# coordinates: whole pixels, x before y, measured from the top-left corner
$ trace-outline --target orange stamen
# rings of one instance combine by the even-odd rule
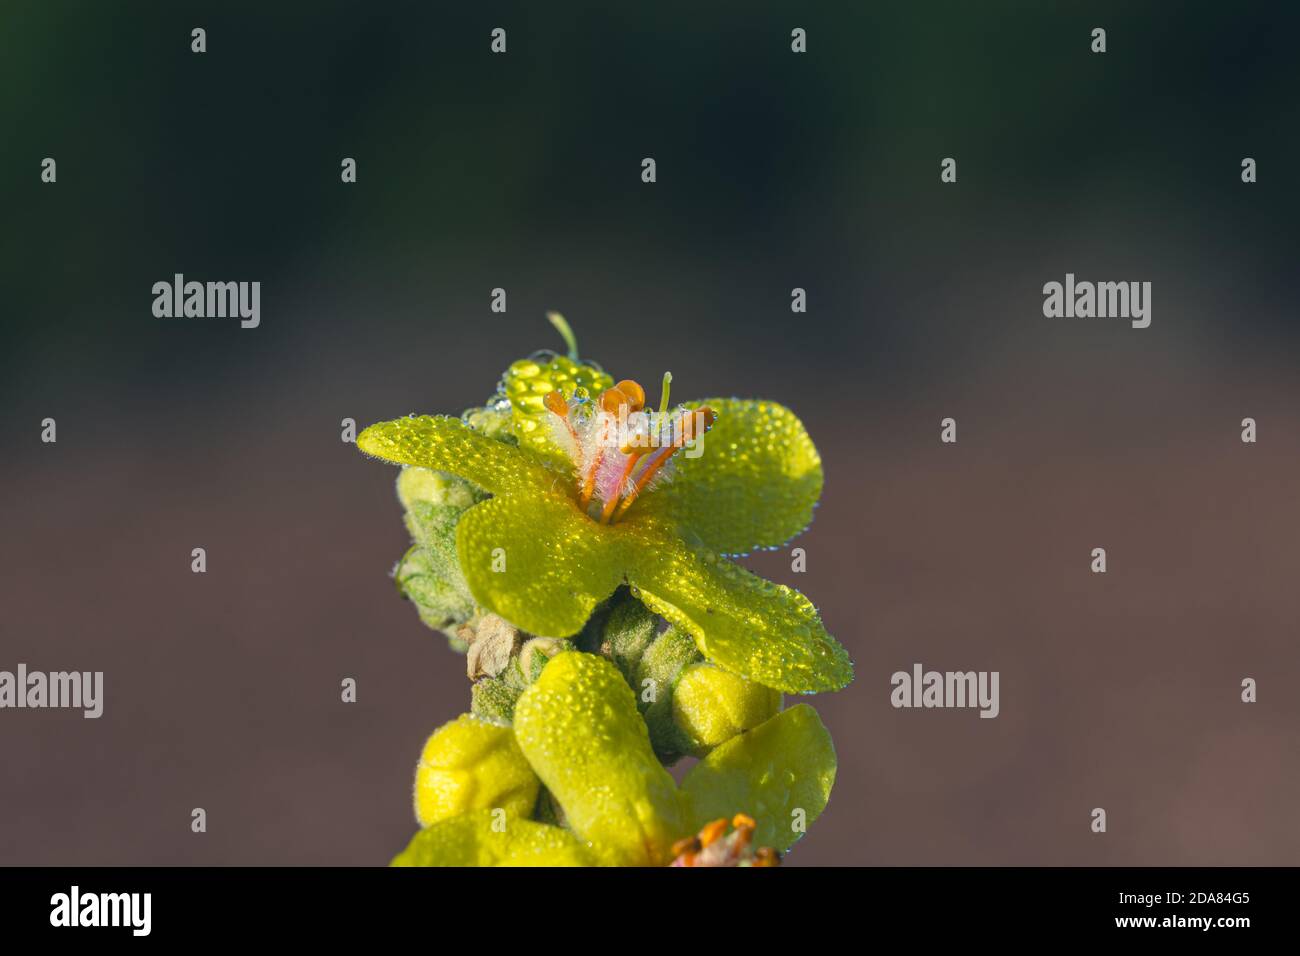
[[[677,451],[696,436],[697,423],[702,426],[701,433],[711,426],[716,416],[711,408],[703,406],[694,412],[686,412],[679,418],[677,432],[671,445],[662,447],[638,478],[636,483],[620,505],[616,517],[620,517],[624,514],[654,476],[673,455]]]
[[[601,523],[608,523],[618,502],[620,489],[625,485],[641,456],[634,453],[629,455],[627,464],[615,491],[605,503],[601,516]]]
[[[723,818],[711,822],[703,827],[700,832],[698,837],[700,842],[703,847],[707,847],[723,836],[728,828],[727,819]]]
[[[636,396],[624,390],[623,385],[636,390],[643,396],[639,385],[628,380],[602,392],[599,401],[601,409],[608,414],[622,419],[629,411],[636,411]],[[585,509],[589,503],[594,492],[594,481],[604,457],[607,434],[602,439],[600,446],[588,471],[581,488],[580,505]]]
[[[731,819],[721,818],[705,824],[696,835],[675,841],[671,846],[672,867],[731,867],[738,866],[771,867],[778,866],[781,861],[781,853],[770,847],[753,847],[752,842],[757,824],[753,817],[743,812],[734,815]]]
[[[582,447],[576,432],[568,416],[568,405],[560,391],[554,390],[546,395],[543,400],[544,407],[561,420],[579,453]]]
[[[581,489],[580,504],[584,511],[589,504],[593,495],[595,478],[603,460],[604,448],[599,448],[595,456],[591,467],[587,472]]]
[[[753,827],[744,826],[737,827],[733,833],[733,850],[737,852],[743,852],[751,843],[755,832]]]
[[[621,517],[628,509],[653,477],[672,456],[677,449],[672,446],[665,446],[655,453],[653,458],[643,471],[632,488],[624,498],[618,508],[617,517]],[[626,482],[630,469],[623,477]]]
[[[698,836],[691,836],[677,841],[673,844],[670,852],[674,858],[687,853],[693,854],[698,852],[702,847]]]
[[[606,424],[606,434],[602,436],[591,464],[588,469],[581,488],[580,501],[581,508],[585,510],[590,503],[594,490],[594,483],[604,458],[608,435],[608,424]],[[605,398],[602,394],[602,404]]]
[[[645,428],[640,424],[626,446],[619,446],[620,453],[626,456],[625,467],[617,483],[610,491],[608,500],[602,501],[599,523],[608,523],[624,514],[676,451],[695,439],[712,425],[716,416],[712,409],[703,406],[695,411],[683,412],[676,420],[671,444],[660,445],[655,434],[644,434]],[[570,419],[570,409],[561,392],[553,390],[544,397],[544,406],[561,419],[577,450],[575,457],[579,474],[578,485],[580,507],[585,511],[590,507],[609,444],[609,434],[602,436],[588,462],[574,423]],[[626,427],[626,415],[641,412],[645,404],[645,390],[634,380],[623,380],[603,391],[597,400],[598,419],[608,431],[611,417],[618,418],[620,428]],[[665,374],[663,399],[659,413],[646,412],[651,429],[657,427],[652,423],[665,421],[670,375]],[[634,481],[633,476],[644,458],[647,462]]]

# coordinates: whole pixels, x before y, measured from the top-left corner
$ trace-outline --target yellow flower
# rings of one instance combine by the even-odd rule
[[[776,691],[803,693],[840,689],[852,679],[852,665],[845,650],[826,632],[813,604],[798,591],[763,580],[728,560],[726,556],[782,545],[808,525],[823,484],[820,457],[798,417],[778,403],[716,398],[668,409],[666,393],[658,411],[646,409],[644,388],[631,381],[616,384],[595,366],[555,355],[517,361],[504,376],[498,407],[509,422],[491,433],[446,416],[413,416],[370,426],[357,438],[364,453],[392,462],[450,473],[474,483],[492,496],[461,513],[454,529],[457,563],[475,603],[532,635],[565,638],[578,633],[597,605],[626,583],[646,606],[691,636],[705,658]]]

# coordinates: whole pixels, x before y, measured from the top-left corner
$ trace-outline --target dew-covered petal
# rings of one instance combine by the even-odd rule
[[[482,809],[447,819],[421,830],[392,862],[394,867],[473,866],[540,866],[551,867],[592,865],[591,857],[571,833],[558,827],[527,820],[508,818],[500,826],[492,810]]]
[[[757,821],[754,844],[786,851],[825,809],[836,774],[837,762],[831,738],[813,707],[801,703],[717,747],[685,776],[682,785],[691,828],[698,829],[710,821],[745,813]]]
[[[501,809],[509,822],[530,816],[539,792],[539,781],[517,744],[510,726],[481,720],[467,713],[440,727],[428,740],[417,765],[414,799],[417,819],[423,827],[477,809]]]
[[[477,603],[534,636],[567,637],[579,632],[598,603],[608,597],[623,580],[616,529],[596,524],[577,509],[576,503],[564,495],[531,491],[493,498],[469,509],[457,524],[457,551],[462,572]]]
[[[426,415],[402,418],[369,426],[357,437],[357,446],[364,453],[394,463],[419,466],[463,477],[495,495],[528,486],[546,487],[559,478],[537,459],[519,448],[478,434],[456,418]]]
[[[571,651],[550,660],[537,682],[524,691],[515,706],[514,729],[520,747],[549,791],[563,807],[568,825],[590,848],[599,863],[610,865],[661,865],[669,861],[672,843],[685,834],[679,793],[671,777],[655,757],[633,693],[616,666],[601,656]]]
[[[649,513],[664,513],[696,535],[709,548],[725,554],[738,554],[782,545],[808,526],[822,489],[823,475],[819,454],[799,418],[781,404],[759,400],[713,399],[688,403],[687,408],[710,407],[717,416],[712,428],[703,436],[696,458],[688,448],[676,453],[673,481],[654,491],[641,506]]]
[[[628,579],[648,607],[691,635],[703,656],[725,668],[771,688],[792,694],[839,690],[851,681],[854,669],[845,649],[827,633],[812,603],[796,590],[761,579],[717,554],[696,551],[671,534],[662,533],[656,546],[628,549]]]

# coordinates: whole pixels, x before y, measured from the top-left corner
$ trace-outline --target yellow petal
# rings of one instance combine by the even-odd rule
[[[610,595],[623,580],[616,529],[597,524],[580,512],[575,502],[565,496],[534,489],[526,493],[497,497],[475,506],[462,516],[457,527],[457,549],[463,573],[476,602],[523,630],[538,636],[565,638],[581,630],[596,605]]]
[[[541,779],[563,807],[568,825],[588,845],[598,862],[609,865],[662,865],[669,861],[671,844],[688,830],[683,824],[680,796],[671,777],[655,757],[632,690],[612,663],[594,655],[570,651],[550,660],[537,682],[523,692],[516,705],[514,726],[519,745]]]
[[[403,418],[371,425],[358,436],[357,446],[364,453],[394,463],[419,466],[462,477],[495,494],[527,486],[542,487],[556,477],[537,459],[516,447],[478,434],[454,417],[425,415]]]
[[[682,784],[692,828],[698,828],[714,820],[745,812],[757,822],[754,845],[773,847],[784,852],[825,809],[836,774],[836,757],[829,733],[812,707],[802,703],[775,716],[753,730],[732,738],[712,751],[686,775]]]
[[[796,590],[761,579],[717,554],[696,551],[670,533],[660,532],[652,542],[649,537],[654,521],[642,521],[638,526],[648,544],[628,551],[628,579],[645,605],[692,636],[703,656],[723,667],[772,688],[794,694],[838,690],[850,682],[854,671],[846,651],[827,633],[812,603]]]
[[[709,406],[716,414],[716,421],[700,442],[698,456],[679,453],[675,461],[676,474],[672,482],[654,492],[641,506],[649,512],[665,512],[678,524],[698,537],[707,548],[729,555],[780,546],[809,525],[824,479],[820,457],[804,426],[791,410],[774,402],[732,399],[710,399],[689,403],[687,407]]]
[[[406,849],[391,862],[394,867],[471,866],[584,866],[593,864],[590,856],[570,833],[558,827],[525,820],[512,819],[499,826],[492,810],[478,810],[439,822],[418,832]]]

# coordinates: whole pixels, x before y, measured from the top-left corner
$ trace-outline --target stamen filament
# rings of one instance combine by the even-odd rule
[[[543,406],[559,418],[573,446],[569,454],[575,468],[579,506],[586,513],[595,497],[610,447],[615,447],[624,458],[622,472],[615,484],[601,490],[600,523],[607,524],[624,514],[678,450],[696,440],[714,423],[715,413],[705,405],[692,411],[684,409],[669,423],[667,410],[672,376],[668,371],[664,374],[659,414],[647,410],[643,413],[645,394],[640,385],[632,380],[625,380],[602,392],[590,414],[574,418],[574,399],[566,399],[558,389],[544,395]],[[613,428],[617,427],[620,438],[627,429],[629,413],[641,416],[635,429],[623,442],[614,442]],[[550,314],[558,328],[568,329],[561,316]],[[598,427],[603,431],[598,436],[591,430]]]
[[[671,847],[672,867],[773,867],[780,864],[780,854],[772,847],[753,847],[757,824],[748,814],[738,813],[729,821],[725,818],[719,818],[704,825],[696,835],[676,841]]]
[[[604,505],[601,517],[601,523],[608,523],[619,500],[619,494],[642,456],[634,452],[629,455],[627,464],[614,491]]]
[[[654,453],[651,460],[638,478],[634,486],[622,500],[615,517],[620,518],[628,509],[648,483],[664,464],[670,459],[677,449],[674,445],[663,447]]]
[[[688,442],[710,427],[715,418],[715,413],[706,405],[694,411],[686,411],[678,418],[671,443],[660,448],[639,476],[634,486],[619,505],[615,518],[620,518],[628,509],[654,476],[673,455]],[[626,482],[628,471],[624,477]]]
[[[728,822],[724,817],[713,821],[702,828],[698,836],[702,846],[707,848],[726,833],[728,828]]]
[[[581,488],[580,505],[585,510],[591,501],[594,491],[596,476],[603,462],[605,451],[603,442],[597,449],[591,465],[587,472]]]
[[[581,454],[582,446],[575,429],[568,416],[568,406],[562,394],[557,390],[547,394],[543,400],[544,406],[562,422],[574,444],[578,454]]]

